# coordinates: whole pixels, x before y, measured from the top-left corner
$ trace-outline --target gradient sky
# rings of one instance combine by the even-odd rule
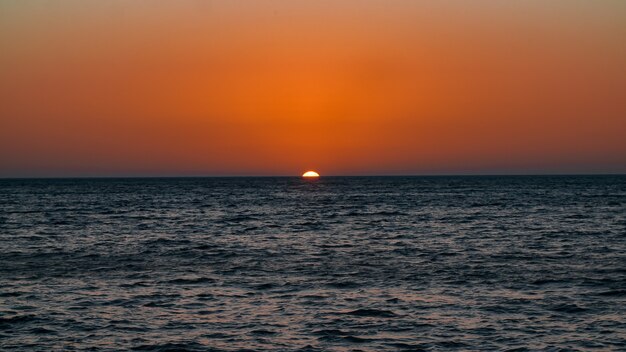
[[[265,0],[253,1],[102,1],[80,0],[54,1],[0,0],[0,177],[162,175],[295,175],[312,168],[326,175],[384,174],[563,173],[626,173],[626,0],[497,1],[339,0],[331,1]]]

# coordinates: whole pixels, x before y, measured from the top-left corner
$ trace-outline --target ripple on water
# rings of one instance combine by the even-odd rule
[[[298,350],[303,351],[564,350],[622,350],[626,348],[626,176],[545,177],[411,177],[323,178],[311,184],[296,178],[236,178],[61,180],[0,180],[0,349],[17,351],[84,350],[191,351]]]

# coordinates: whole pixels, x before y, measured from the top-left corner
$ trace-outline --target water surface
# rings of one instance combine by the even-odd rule
[[[79,350],[102,351],[134,350],[151,351],[184,350],[203,351],[272,350],[334,351],[431,350],[626,350],[626,176],[545,176],[531,177],[324,177],[314,182],[295,178],[67,179],[47,180],[0,180],[0,350]]]

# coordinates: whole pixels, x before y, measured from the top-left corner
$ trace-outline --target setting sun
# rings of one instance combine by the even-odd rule
[[[320,176],[317,172],[313,171],[306,171],[302,176],[302,177],[307,178],[318,178]]]

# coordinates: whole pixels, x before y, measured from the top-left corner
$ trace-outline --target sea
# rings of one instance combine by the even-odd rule
[[[296,177],[0,179],[0,351],[550,351],[626,351],[626,175],[603,176],[323,177],[313,181]]]

